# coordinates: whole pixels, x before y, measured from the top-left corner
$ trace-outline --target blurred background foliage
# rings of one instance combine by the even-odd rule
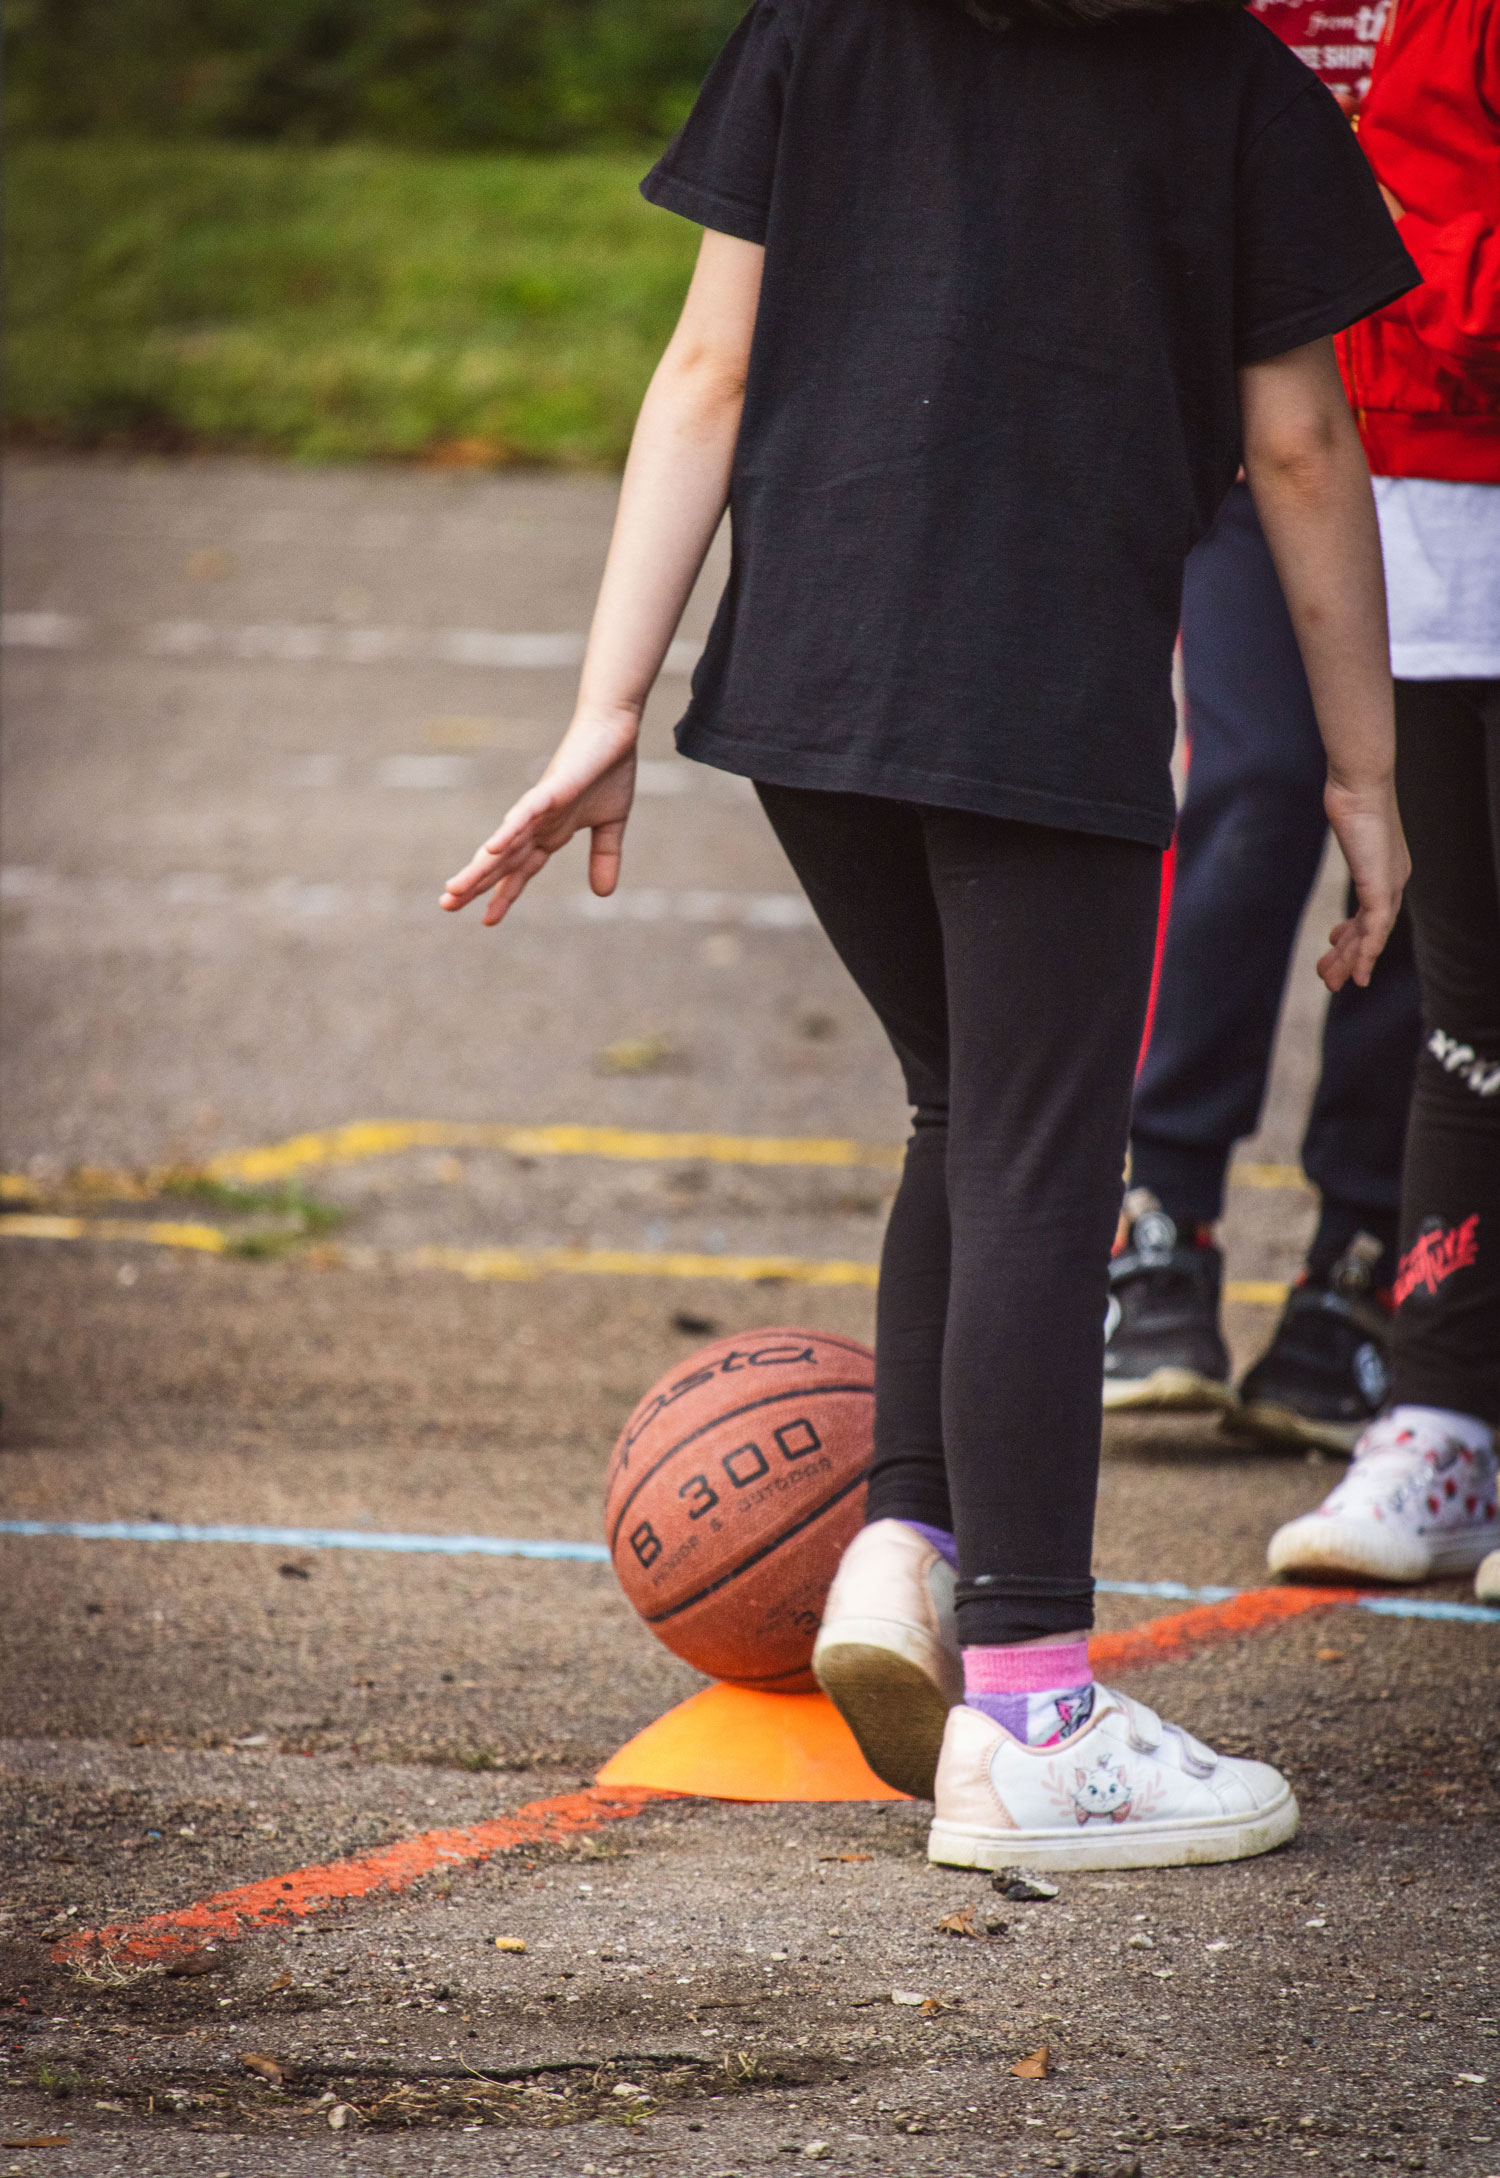
[[[642,203],[636,186],[653,150],[677,125],[743,0],[9,0],[4,33],[9,121],[7,403],[11,439],[66,446],[245,448],[316,460],[390,456],[484,465],[518,460],[611,466],[623,457],[636,406],[681,302],[697,230]]]
[[[421,154],[374,146],[145,145],[108,138],[17,146],[10,156],[8,395],[11,435],[38,444],[156,449],[247,448],[314,460],[421,456],[474,467],[521,461],[610,466],[622,461],[639,399],[681,304],[698,230],[640,200],[643,153]]]
[[[666,136],[677,126],[715,52],[742,11],[742,0],[8,0],[5,35],[6,99],[12,137],[92,134],[244,138],[321,144],[354,138],[436,149],[557,149]]]

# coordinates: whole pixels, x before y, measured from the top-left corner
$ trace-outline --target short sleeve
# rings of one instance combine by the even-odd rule
[[[646,200],[714,230],[754,243],[765,242],[781,125],[783,100],[792,58],[791,40],[779,0],[757,0],[719,55],[684,126],[640,186]]]
[[[1241,158],[1237,193],[1235,291],[1237,364],[1257,363],[1342,330],[1419,285],[1420,275],[1402,244],[1356,138],[1333,96],[1312,77],[1253,134]]]

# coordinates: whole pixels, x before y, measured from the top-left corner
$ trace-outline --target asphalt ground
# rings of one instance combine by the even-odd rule
[[[4,1148],[9,1217],[63,1221],[4,1232],[4,1518],[187,1522],[594,1541],[607,1449],[642,1388],[711,1333],[793,1320],[868,1337],[873,1264],[904,1118],[894,1064],[815,928],[752,799],[671,753],[680,669],[654,702],[621,907],[599,916],[575,864],[551,872],[499,936],[437,914],[437,888],[539,764],[564,718],[613,496],[601,480],[16,459],[7,496]],[[607,1755],[700,1682],[640,1628],[601,1565],[284,1547],[1,1536],[1,2175],[748,2172],[812,2162],[839,2173],[1071,2173],[1500,2172],[1500,1987],[1496,1986],[1497,1628],[1336,1610],[1133,1672],[1122,1683],[1216,1744],[1283,1764],[1305,1808],[1297,1843],[1248,1866],[1070,1878],[1055,1901],[1014,1902],[923,1859],[921,1807],[580,1801]],[[1337,1469],[1245,1450],[1206,1418],[1108,1426],[1097,1569],[1106,1580],[1258,1588],[1270,1529],[1323,1495]],[[1268,1109],[1230,1200],[1228,1326],[1241,1364],[1263,1343],[1311,1221],[1292,1172],[1319,1027],[1310,949],[1337,902],[1330,865],[1293,982]],[[509,1843],[429,1863],[413,1883],[151,1963],[69,1939],[233,1890],[516,1813]],[[253,1168],[229,1154],[374,1119],[429,1122],[423,1140],[336,1162],[326,1141]],[[567,1154],[496,1130],[569,1126],[699,1134],[693,1153]],[[871,1144],[845,1164],[748,1163],[736,1136]],[[1108,1594],[1100,1623],[1121,1630],[1183,1605]],[[1009,2070],[1045,2043],[1050,2078]],[[974,1938],[936,1927],[969,1908]]]

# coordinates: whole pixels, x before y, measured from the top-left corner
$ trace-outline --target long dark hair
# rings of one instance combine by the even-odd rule
[[[1223,12],[1239,11],[1248,0],[955,0],[965,12],[991,30],[1001,31],[1028,20],[1066,27],[1096,26],[1124,16],[1177,13],[1189,7]]]

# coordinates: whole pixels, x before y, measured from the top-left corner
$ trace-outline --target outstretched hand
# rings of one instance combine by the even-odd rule
[[[1350,980],[1365,988],[1398,914],[1411,866],[1392,786],[1362,791],[1339,786],[1331,778],[1324,795],[1327,813],[1349,869],[1357,903],[1355,915],[1331,929],[1329,950],[1318,960],[1317,972],[1329,990],[1335,993]]]
[[[446,912],[457,912],[488,891],[490,896],[482,918],[486,928],[498,924],[549,859],[581,829],[591,833],[588,872],[592,892],[603,897],[612,893],[618,884],[624,832],[634,793],[638,720],[635,716],[584,714],[576,717],[539,782],[518,800],[464,869],[448,880],[439,903]]]

